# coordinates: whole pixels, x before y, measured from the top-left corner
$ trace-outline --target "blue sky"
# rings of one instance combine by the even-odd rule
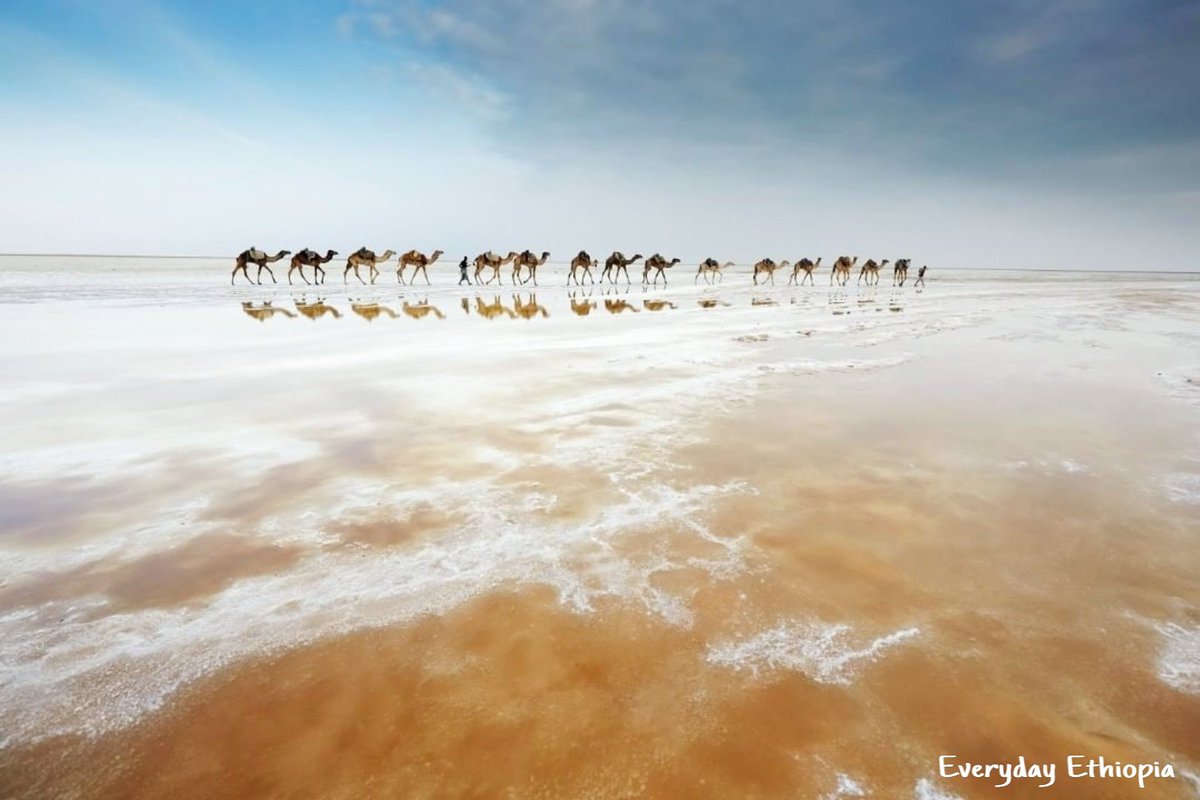
[[[7,0],[0,8],[0,95],[4,217],[0,222],[0,251],[227,254],[247,246],[477,250],[548,249],[565,257],[581,247],[745,260],[854,253],[959,266],[1191,268],[1200,191],[1200,3],[1105,0],[901,3],[860,0],[633,2],[629,0],[324,0],[315,3]]]

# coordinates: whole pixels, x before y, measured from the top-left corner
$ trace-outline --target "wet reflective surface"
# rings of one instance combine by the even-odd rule
[[[718,285],[561,287],[565,275],[543,265],[537,287],[454,287],[457,269],[430,267],[432,286],[228,287],[226,261],[0,260],[3,351],[0,429],[0,788],[16,797],[409,796],[857,797],[995,797],[987,782],[940,778],[936,758],[1059,760],[1078,752],[1123,761],[1168,761],[1194,775],[1200,765],[1200,281],[1178,277],[930,273],[928,287],[821,286],[753,286],[749,274],[728,267]],[[1013,786],[1005,796],[1192,798],[1189,781],[1060,782],[1052,789]]]

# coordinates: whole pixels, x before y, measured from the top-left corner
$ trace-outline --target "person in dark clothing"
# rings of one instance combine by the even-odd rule
[[[913,287],[923,285],[925,284],[924,278],[927,270],[927,265],[923,265],[919,270],[918,277]]]
[[[463,281],[464,282],[471,286],[471,281],[468,274],[468,259],[465,255],[459,263],[460,275],[460,280],[458,285],[462,285]]]

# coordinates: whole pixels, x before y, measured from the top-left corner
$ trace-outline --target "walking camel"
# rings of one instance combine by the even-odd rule
[[[305,283],[309,283],[304,274],[303,267],[308,266],[313,267],[314,283],[321,283],[324,279],[325,272],[321,265],[328,262],[337,255],[337,251],[328,250],[326,255],[322,256],[308,247],[292,256],[288,273],[288,283],[292,285],[292,272],[298,270],[300,276]]]
[[[280,250],[276,255],[271,256],[255,247],[251,247],[238,255],[235,261],[235,266],[231,275],[231,285],[233,285],[239,269],[249,283],[255,283],[248,278],[247,267],[249,263],[257,264],[257,284],[261,286],[261,272],[265,268],[271,276],[273,282],[277,282],[268,264],[278,261],[292,253],[287,250]]]
[[[652,270],[655,271],[654,282],[656,286],[659,275],[663,277],[665,286],[667,282],[665,270],[672,268],[674,265],[680,262],[680,258],[675,258],[668,261],[660,254],[656,253],[645,260],[643,274],[643,284],[649,283],[649,276]]]
[[[893,278],[893,285],[903,286],[907,278],[907,274],[911,259],[906,258],[897,260],[894,265]]]
[[[877,285],[879,280],[879,270],[889,262],[887,258],[878,263],[872,259],[868,259],[861,268],[858,280],[860,283],[865,276],[867,280],[867,285]],[[871,282],[873,277],[874,283]]]
[[[797,285],[802,285],[806,279],[812,284],[813,275],[814,271],[820,266],[821,258],[819,258],[814,262],[808,258],[803,258],[794,263],[793,271],[789,280],[789,285],[795,282],[798,274],[802,271],[806,274]]]
[[[839,285],[844,285],[848,280],[851,270],[858,260],[858,256],[851,258],[847,256],[840,256],[834,263],[831,272],[831,286],[837,278]]]
[[[474,263],[475,269],[474,276],[476,284],[480,284],[482,271],[489,268],[493,270],[493,275],[486,283],[496,280],[502,286],[501,267],[516,258],[519,253],[512,251],[504,258],[490,250],[475,257]]]
[[[774,272],[778,269],[786,269],[790,262],[784,260],[778,264],[769,258],[765,258],[755,264],[753,270],[753,281],[756,286],[758,283],[758,277],[761,272],[769,277],[772,285],[774,285]]]
[[[546,262],[550,256],[549,251],[544,251],[539,259],[529,250],[525,250],[513,259],[513,271],[512,276],[513,284],[516,285],[520,272],[523,267],[529,270],[529,276],[520,283],[526,283],[532,279],[536,287],[537,284],[536,275],[537,268]]]
[[[614,251],[606,260],[606,264],[601,276],[601,282],[607,275],[612,283],[616,284],[616,279],[623,270],[627,279],[627,283],[630,283],[627,267],[642,258],[642,254],[637,254],[628,259],[619,251]]]
[[[430,283],[427,271],[427,266],[435,263],[442,254],[443,250],[436,250],[428,257],[419,251],[410,250],[400,256],[398,263],[397,273],[398,283],[404,284],[403,274],[405,269],[410,265],[415,267],[412,277],[414,283],[419,271],[426,277],[427,285]]]
[[[711,284],[710,275],[716,275],[718,283],[723,280],[723,270],[734,265],[732,261],[722,264],[710,257],[700,263],[694,282],[695,284],[701,275],[704,275],[706,282]]]
[[[573,278],[577,286],[581,284],[576,271],[581,269],[589,279],[592,284],[596,282],[590,270],[599,263],[594,259],[585,251],[581,250],[571,261],[567,283],[568,286]]]
[[[369,266],[369,273],[372,285],[379,273],[377,265],[386,262],[396,253],[390,249],[379,256],[369,249],[362,247],[349,256],[343,275],[345,284],[349,273],[353,268],[354,273],[361,283],[365,284],[359,272],[359,267],[363,265]]]

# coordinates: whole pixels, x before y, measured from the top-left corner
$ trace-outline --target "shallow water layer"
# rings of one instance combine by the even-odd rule
[[[0,439],[0,785],[6,796],[335,796],[992,797],[991,781],[939,776],[937,760],[1058,762],[1059,780],[1048,791],[1018,780],[1004,796],[1194,798],[1200,766],[1200,281],[1184,276],[937,274],[927,287],[855,286],[756,287],[735,271],[714,287],[679,272],[668,286],[562,287],[563,275],[543,267],[538,286],[453,287],[452,267],[433,271],[434,286],[359,285],[228,287],[224,261],[2,258]],[[1068,780],[1065,759],[1075,753],[1126,763],[1172,763],[1177,779]]]

